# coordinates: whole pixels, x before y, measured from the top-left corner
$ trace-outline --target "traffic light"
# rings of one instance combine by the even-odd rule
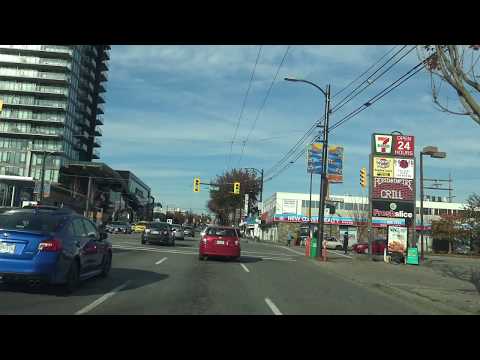
[[[240,194],[240,182],[234,182],[233,193],[236,194]]]
[[[366,188],[367,184],[367,172],[366,168],[362,168],[360,171],[360,185],[363,187],[361,188]]]
[[[194,192],[200,192],[200,178],[198,177],[196,178],[194,178],[193,189]]]

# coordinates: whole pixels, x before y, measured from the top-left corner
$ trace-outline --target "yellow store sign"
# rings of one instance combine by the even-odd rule
[[[378,177],[393,177],[394,165],[394,159],[392,158],[380,157],[374,157],[373,166],[373,176]]]

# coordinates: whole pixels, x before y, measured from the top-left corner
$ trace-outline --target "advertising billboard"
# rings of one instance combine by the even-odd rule
[[[415,168],[414,159],[395,158],[394,161],[394,178],[407,179],[414,179],[414,174]]]
[[[373,176],[376,177],[393,177],[394,169],[394,160],[393,158],[385,157],[374,157],[373,162]]]
[[[390,252],[405,253],[407,248],[408,229],[406,227],[392,226],[388,226],[388,251]]]
[[[410,201],[414,199],[414,191],[415,183],[413,179],[401,179],[393,178],[377,177],[373,177],[373,190],[372,197],[373,199],[396,200]]]
[[[372,226],[375,227],[384,228],[390,226],[390,225],[403,226],[405,225],[405,219],[401,218],[390,218],[376,217],[372,217]]]
[[[413,222],[415,212],[414,204],[411,202],[400,202],[396,201],[376,200],[372,200],[372,217],[398,218],[405,219],[406,226],[411,226]]]
[[[342,146],[331,145],[328,149],[328,155],[327,178],[330,183],[343,183],[343,156],[344,150]],[[315,143],[307,146],[307,173],[320,174],[322,173],[322,158],[323,144],[319,143]]]
[[[412,136],[397,135],[394,137],[393,150],[393,154],[396,156],[410,157],[414,157],[414,137]]]

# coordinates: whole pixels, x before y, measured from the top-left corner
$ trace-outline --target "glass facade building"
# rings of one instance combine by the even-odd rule
[[[103,123],[105,84],[107,80],[108,64],[110,57],[110,45],[0,45],[0,98],[3,102],[3,108],[0,114],[0,175],[26,176],[40,179],[44,152],[49,152],[46,163],[45,180],[54,183],[58,182],[60,167],[69,161],[89,161],[99,158],[98,148],[102,145],[98,139],[102,134],[100,127]]]

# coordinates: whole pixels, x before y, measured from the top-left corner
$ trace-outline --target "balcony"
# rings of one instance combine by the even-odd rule
[[[107,71],[104,71],[100,72],[100,81],[104,82],[107,81],[108,81],[108,75]]]
[[[104,123],[104,116],[100,115],[97,115],[96,120],[96,125],[103,125]]]
[[[29,88],[22,87],[13,89],[11,87],[4,84],[0,83],[0,92],[5,91],[10,93],[29,94],[36,94],[57,95],[63,97],[68,97],[68,89],[64,88],[58,88],[45,86],[41,86],[37,85],[33,87]]]
[[[51,123],[64,124],[65,122],[64,118],[62,117],[53,117],[55,116],[49,117],[41,118],[36,115],[37,114],[32,114],[32,116],[28,118],[21,118],[9,116],[0,116],[0,119],[4,120],[23,121],[27,122],[44,123]]]
[[[61,110],[65,111],[67,107],[66,103],[53,102],[53,101],[49,102],[40,100],[37,100],[36,103],[27,104],[27,103],[20,104],[14,103],[5,103],[3,104],[12,107],[18,107],[36,109],[57,110]]]
[[[104,114],[104,104],[97,104],[97,114]]]
[[[100,82],[98,86],[98,92],[101,93],[105,93],[106,91],[106,89],[102,82]]]
[[[89,90],[93,92],[94,91],[94,87],[91,81],[89,80],[85,77],[81,77],[79,81],[79,87],[85,89],[85,90]]]
[[[69,83],[69,76],[62,74],[53,73],[36,71],[34,70],[28,71],[17,69],[10,69],[2,68],[0,71],[0,77],[2,78],[14,80],[23,79],[37,79],[46,80],[45,83],[50,83],[54,84],[65,85]]]
[[[103,104],[105,103],[105,99],[104,98],[102,94],[101,96],[100,92],[97,96],[97,101],[99,104]]]
[[[93,146],[97,148],[101,147],[102,143],[100,139],[94,138]]]
[[[96,126],[95,129],[95,136],[103,136],[103,132],[101,128],[99,127],[101,126]]]
[[[63,71],[66,69],[71,70],[71,65],[69,61],[60,59],[49,59],[33,57],[13,55],[7,54],[0,54],[0,64],[5,65],[17,64],[18,65],[31,65],[35,68],[47,68],[53,70],[58,70]]]
[[[12,125],[13,126],[2,126],[0,129],[0,133],[2,136],[5,135],[9,135],[16,136],[19,134],[30,137],[56,138],[64,137],[63,136],[63,131],[59,130],[54,132],[55,133],[48,133],[36,130],[35,128],[31,128],[29,131],[25,131]]]
[[[82,128],[88,130],[91,128],[91,124],[89,120],[87,118],[83,117],[78,117],[76,118],[75,119],[75,124],[76,124]]]
[[[100,153],[98,149],[93,149],[92,154],[92,158],[95,159],[100,159]]]
[[[109,69],[109,61],[105,59],[101,61],[99,66],[101,71],[108,71]]]
[[[50,53],[50,56],[56,56],[60,58],[64,58],[69,59],[73,56],[73,49],[68,46],[46,45],[0,45],[0,48],[8,51],[15,54],[18,54],[18,50],[21,50],[27,52],[32,55],[39,56],[43,56],[47,53]]]

